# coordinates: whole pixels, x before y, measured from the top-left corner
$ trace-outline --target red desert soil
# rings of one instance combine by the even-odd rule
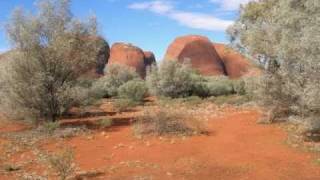
[[[228,107],[223,109],[220,115],[209,119],[209,135],[190,137],[177,137],[173,138],[167,137],[147,137],[140,139],[133,136],[132,128],[128,125],[124,123],[119,123],[119,126],[113,127],[104,132],[100,131],[96,131],[91,137],[85,136],[80,136],[58,142],[55,141],[44,144],[43,148],[51,151],[55,151],[60,148],[60,145],[68,145],[74,148],[76,156],[76,163],[80,166],[82,170],[103,169],[107,173],[95,179],[117,179],[121,180],[132,179],[199,179],[203,180],[220,179],[232,179],[287,180],[300,179],[315,180],[320,178],[320,166],[313,163],[317,155],[292,148],[285,144],[286,137],[286,133],[276,125],[260,125],[256,123],[261,113],[254,109],[244,109]],[[136,112],[125,113],[114,119],[123,122],[130,119],[131,115]]]
[[[10,121],[4,116],[0,114],[0,133],[15,132],[17,132],[29,129],[30,127],[23,123],[17,122],[19,121],[14,122]]]

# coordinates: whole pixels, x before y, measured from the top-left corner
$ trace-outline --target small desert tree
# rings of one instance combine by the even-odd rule
[[[25,13],[22,9],[16,9],[13,13],[6,27],[8,38],[12,43],[14,51],[11,55],[8,64],[7,70],[1,74],[1,83],[4,87],[2,88],[0,93],[2,101],[1,102],[2,107],[17,113],[23,117],[30,116],[37,119],[41,118],[50,121],[55,121],[80,99],[77,97],[79,88],[77,81],[80,76],[94,66],[99,50],[104,44],[97,37],[97,24],[95,18],[88,19],[88,22],[82,22],[74,18],[70,10],[70,0],[41,0],[38,4],[38,14]]]
[[[240,18],[228,31],[231,36],[231,41],[251,55],[260,55],[267,60],[267,71],[262,79],[261,84],[263,94],[260,99],[264,99],[266,103],[287,108],[290,113],[304,117],[317,117],[320,113],[320,52],[320,33],[319,29],[320,25],[320,1],[310,0],[298,1],[300,0],[259,0],[261,1],[252,2],[242,8]]]

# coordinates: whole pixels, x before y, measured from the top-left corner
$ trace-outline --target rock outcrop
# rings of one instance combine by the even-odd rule
[[[198,70],[201,74],[206,75],[226,75],[224,65],[211,42],[208,38],[202,36],[194,35],[190,35],[188,36],[184,36],[176,38],[172,44],[168,48],[165,56],[165,60],[176,60],[182,62],[190,61],[192,67]]]
[[[252,70],[256,70],[258,69],[254,68],[252,64],[251,65],[248,59],[247,59],[242,55],[236,51],[230,48],[223,44],[214,43],[213,45],[220,57],[224,64],[227,75],[231,78],[236,79],[234,78],[239,78],[243,76],[245,76],[252,72]]]
[[[145,77],[146,73],[146,67],[156,62],[154,54],[151,52],[145,52],[140,48],[131,44],[121,43],[115,43],[111,48],[110,56],[109,60],[108,65],[115,64],[120,64],[128,66],[134,68],[138,74],[142,77]]]
[[[105,66],[107,65],[109,57],[110,57],[110,48],[109,44],[103,39],[101,38],[97,40],[99,40],[101,44],[100,48],[98,52],[96,64],[96,74],[101,75],[105,74],[104,73]]]
[[[156,59],[154,53],[149,51],[145,51],[144,54],[144,62],[146,66],[151,66],[151,65],[156,63]]]

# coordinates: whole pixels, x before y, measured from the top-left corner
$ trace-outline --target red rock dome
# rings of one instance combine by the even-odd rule
[[[187,35],[189,36],[184,36],[176,38],[172,44],[168,48],[165,56],[165,60],[176,60],[180,62],[190,61],[192,67],[198,70],[201,74],[206,75],[226,75],[223,63],[216,51],[211,41],[207,38],[202,36],[192,35]]]
[[[149,51],[145,51],[144,54],[144,58],[145,56],[144,61],[145,65],[147,66],[151,66],[152,64],[156,64],[156,59],[154,53]]]
[[[128,66],[134,68],[140,76],[144,78],[146,74],[146,67],[156,63],[156,60],[154,55],[153,52],[147,51],[143,51],[142,49],[131,44],[121,43],[114,43],[111,49],[110,56],[108,64],[119,64]]]
[[[236,51],[230,48],[223,44],[213,43],[214,47],[219,55],[224,64],[226,71],[227,75],[231,78],[239,78],[249,73],[250,68],[253,68],[249,61],[242,55]]]
[[[105,67],[107,65],[109,57],[110,57],[110,47],[109,45],[104,39],[100,38],[98,39],[97,39],[101,45],[98,52],[96,64],[96,73],[103,76]]]

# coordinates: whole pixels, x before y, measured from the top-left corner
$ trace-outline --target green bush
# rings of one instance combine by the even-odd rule
[[[109,65],[106,67],[105,76],[101,78],[96,82],[94,83],[93,87],[95,91],[98,96],[113,97],[118,95],[118,88],[129,81],[139,79],[141,78],[139,76],[133,68],[123,65],[115,64],[111,64],[113,65]]]
[[[54,131],[60,127],[60,124],[57,122],[45,122],[43,125],[43,130],[47,133],[51,135],[55,132]]]
[[[35,14],[29,13],[25,13],[22,9],[18,9],[13,12],[6,26],[8,38],[13,46],[14,52],[10,53],[9,62],[5,70],[1,69],[0,82],[0,105],[1,111],[13,118],[18,119],[33,119],[37,120],[42,119],[49,121],[56,121],[79,101],[78,97],[73,95],[74,90],[78,84],[78,79],[86,73],[91,70],[96,63],[99,50],[104,47],[105,43],[100,42],[97,38],[85,38],[88,37],[98,37],[96,30],[97,23],[94,18],[87,22],[83,22],[72,16],[69,2],[62,0],[43,0],[38,3],[38,8]]]
[[[233,83],[233,88],[235,93],[239,95],[245,95],[247,93],[246,86],[246,81],[244,79],[240,79],[238,80],[234,80]]]
[[[113,124],[113,120],[109,118],[102,118],[104,119],[99,119],[97,122],[97,123],[100,128],[104,128],[111,127]]]
[[[319,46],[320,42],[319,33],[319,26],[320,6],[319,1],[311,0],[298,1],[298,0],[265,0],[252,2],[242,8],[240,16],[228,30],[233,47],[238,47],[250,57],[262,63],[266,71],[264,72],[259,81],[259,87],[257,90],[257,100],[270,109],[274,110],[273,114],[286,114],[290,116],[299,116],[306,121],[310,118],[317,118],[320,114],[320,79]],[[283,108],[283,112],[278,111]]]
[[[145,96],[147,92],[147,87],[145,82],[141,80],[131,80],[119,87],[118,92],[118,94],[120,98],[129,99],[133,101],[139,102],[143,101]]]
[[[235,89],[235,85],[234,81],[222,76],[223,77],[203,77],[197,78],[197,81],[194,81],[194,82],[192,90],[192,94],[196,96],[203,97],[217,96],[228,95],[236,93]]]
[[[115,109],[119,112],[124,112],[131,108],[136,106],[140,104],[139,102],[134,101],[130,99],[116,99],[114,103],[114,105]]]
[[[212,77],[210,78],[209,78],[208,82],[205,82],[207,87],[208,92],[208,96],[216,96],[229,95],[234,93],[233,82],[227,78],[223,77]]]
[[[165,96],[175,98],[181,97],[185,97],[190,95],[192,91],[194,77],[196,73],[188,64],[182,64],[176,61],[170,60],[164,60],[161,64],[159,68],[155,66],[153,66],[148,70],[146,79],[149,90],[151,94],[159,96]]]
[[[209,98],[208,100],[216,104],[217,105],[221,105],[228,104],[237,106],[242,105],[252,100],[246,96],[230,95],[226,95],[228,96],[220,96],[214,97],[214,96]]]
[[[158,68],[154,66],[148,71],[147,76],[147,83],[150,93],[154,95],[175,98],[194,96],[205,97],[226,95],[235,94],[245,94],[244,82],[231,80],[227,77],[223,76],[219,77],[206,77],[199,74],[190,67],[189,64],[182,64],[176,61],[166,60]]]

